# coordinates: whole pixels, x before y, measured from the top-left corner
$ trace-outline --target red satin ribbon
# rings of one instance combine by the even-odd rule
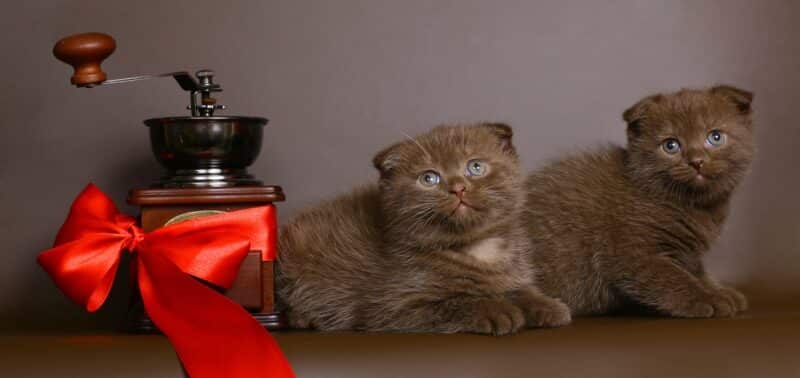
[[[273,337],[239,305],[191,277],[197,277],[226,289],[233,283],[242,261],[250,250],[263,250],[262,258],[275,259],[275,215],[273,206],[258,207],[184,221],[145,234],[137,226],[134,218],[120,213],[111,200],[93,184],[89,184],[73,203],[69,216],[59,232],[54,247],[40,254],[37,260],[67,296],[90,312],[97,310],[108,296],[123,250],[134,252],[137,281],[146,312],[155,324],[169,339],[188,373],[193,377],[295,377]]]

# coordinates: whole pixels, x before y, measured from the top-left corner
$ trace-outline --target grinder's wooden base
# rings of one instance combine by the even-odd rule
[[[246,186],[242,187],[212,188],[149,188],[132,190],[128,197],[128,203],[141,206],[140,223],[144,231],[148,232],[165,225],[196,217],[237,210],[251,207],[268,205],[285,199],[281,188],[277,186]],[[273,261],[261,261],[260,251],[252,251],[243,262],[236,280],[229,289],[220,291],[234,301],[240,304],[246,309],[264,326],[269,329],[281,329],[288,325],[284,316],[275,310]],[[153,324],[144,312],[135,289],[136,296],[132,299],[128,325],[131,330],[138,333],[149,333],[157,331]]]

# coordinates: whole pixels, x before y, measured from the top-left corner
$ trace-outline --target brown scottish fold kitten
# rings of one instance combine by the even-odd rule
[[[727,215],[731,193],[746,174],[754,153],[754,139],[750,105],[753,97],[749,92],[728,86],[718,86],[705,90],[682,90],[676,93],[655,95],[645,98],[623,113],[628,139],[627,149],[612,146],[564,158],[532,174],[527,181],[528,199],[525,217],[535,252],[532,257],[536,262],[537,283],[545,293],[564,301],[576,315],[605,313],[621,309],[623,304],[636,304],[674,317],[728,317],[748,308],[746,298],[734,289],[717,284],[704,270],[701,258],[718,236]]]
[[[373,163],[380,173],[379,182],[309,209],[291,220],[280,232],[280,258],[277,278],[280,302],[287,307],[292,326],[332,330],[350,329],[418,332],[469,332],[501,335],[515,332],[524,326],[558,326],[570,322],[569,310],[564,304],[541,294],[533,285],[533,271],[530,266],[530,244],[520,218],[524,192],[517,154],[511,143],[512,129],[504,124],[480,124],[465,126],[441,126],[417,137],[394,145],[377,154]]]

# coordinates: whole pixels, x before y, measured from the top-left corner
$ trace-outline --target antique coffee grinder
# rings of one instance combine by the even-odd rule
[[[100,33],[84,33],[63,38],[56,43],[53,52],[56,57],[74,68],[71,84],[86,88],[166,77],[173,77],[180,87],[189,93],[189,116],[153,118],[143,121],[149,130],[152,149],[158,162],[166,168],[167,174],[149,187],[133,189],[128,193],[128,203],[140,206],[140,223],[145,232],[167,225],[193,218],[250,207],[268,205],[285,199],[280,186],[265,185],[247,172],[246,168],[254,162],[260,151],[263,127],[269,122],[266,118],[238,116],[216,116],[215,111],[225,109],[211,94],[223,91],[221,86],[214,82],[214,71],[202,69],[193,76],[184,71],[153,75],[122,78],[108,80],[99,64],[115,50],[116,45],[113,37]],[[242,264],[235,283],[224,294],[247,309],[262,325],[270,329],[284,328],[286,322],[284,317],[274,309],[273,261],[262,261],[261,251],[252,251]],[[132,300],[131,328],[136,331],[145,332],[153,330],[153,325],[142,311],[140,301]]]

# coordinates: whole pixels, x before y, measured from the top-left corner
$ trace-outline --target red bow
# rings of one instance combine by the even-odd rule
[[[262,250],[264,257],[274,258],[274,238],[275,216],[273,206],[256,207],[207,217],[191,219],[144,234],[137,226],[134,218],[120,213],[110,199],[93,184],[89,184],[74,202],[67,219],[58,234],[54,247],[38,255],[38,262],[68,297],[92,312],[102,305],[109,293],[123,250],[135,252],[135,267],[139,288],[146,312],[158,328],[169,338],[185,368],[191,377],[294,377],[292,370],[273,338],[239,305],[191,277],[196,277],[227,289],[232,284],[242,261],[250,250]]]

